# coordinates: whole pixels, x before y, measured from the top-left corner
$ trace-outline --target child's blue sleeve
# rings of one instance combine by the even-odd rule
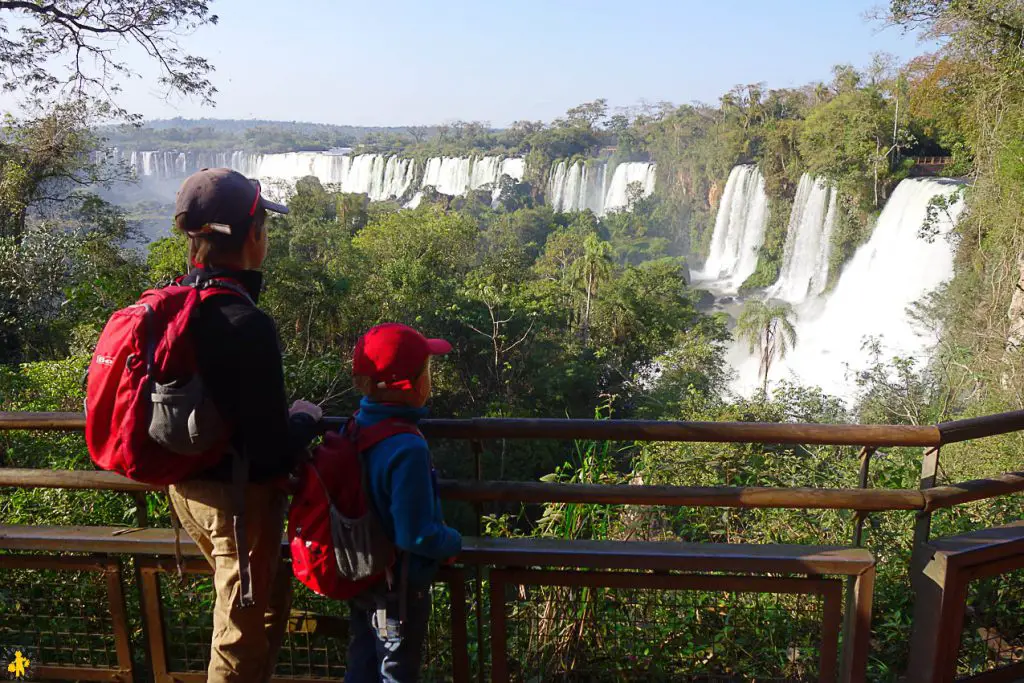
[[[457,555],[461,548],[461,537],[456,531],[444,525],[441,518],[433,484],[430,455],[425,443],[418,439],[413,443],[401,446],[390,458],[390,478],[391,512],[394,524],[395,542],[400,549],[422,556],[437,560],[443,560]]]

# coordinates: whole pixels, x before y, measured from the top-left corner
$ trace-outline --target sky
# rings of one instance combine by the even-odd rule
[[[646,102],[711,102],[735,84],[765,82],[771,87],[789,87],[829,78],[833,64],[868,65],[874,52],[888,52],[902,62],[928,49],[914,37],[865,18],[880,0],[217,0],[211,6],[221,21],[184,39],[182,46],[211,60],[217,69],[212,78],[219,91],[215,109],[187,100],[165,101],[152,85],[156,72],[146,65],[141,78],[127,86],[122,98],[128,109],[150,118],[187,117],[254,118],[359,125],[425,125],[458,119],[486,121],[497,127],[522,119],[549,121],[578,103],[604,97],[614,109]],[[125,53],[125,58],[137,65],[138,55]]]

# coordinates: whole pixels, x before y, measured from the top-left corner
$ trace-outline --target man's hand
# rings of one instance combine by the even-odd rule
[[[294,415],[299,413],[303,413],[312,417],[315,421],[319,422],[323,416],[323,412],[320,406],[304,400],[297,400],[292,405],[289,411],[289,415]]]

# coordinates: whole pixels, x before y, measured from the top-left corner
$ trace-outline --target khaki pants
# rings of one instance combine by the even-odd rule
[[[281,543],[288,496],[273,485],[249,484],[246,489],[245,529],[249,553],[255,604],[247,609],[239,606],[240,583],[232,520],[232,484],[210,481],[189,481],[170,487],[170,498],[182,526],[195,541],[214,570],[216,597],[213,616],[213,637],[207,683],[258,683],[270,680],[285,631],[291,600],[291,577],[288,571],[278,571],[281,565]]]

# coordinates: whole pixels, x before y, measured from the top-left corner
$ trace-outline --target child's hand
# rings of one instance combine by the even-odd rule
[[[302,400],[297,400],[292,405],[289,411],[289,415],[294,415],[298,413],[303,413],[311,416],[314,420],[319,422],[323,416],[323,411],[319,406],[310,402]]]

